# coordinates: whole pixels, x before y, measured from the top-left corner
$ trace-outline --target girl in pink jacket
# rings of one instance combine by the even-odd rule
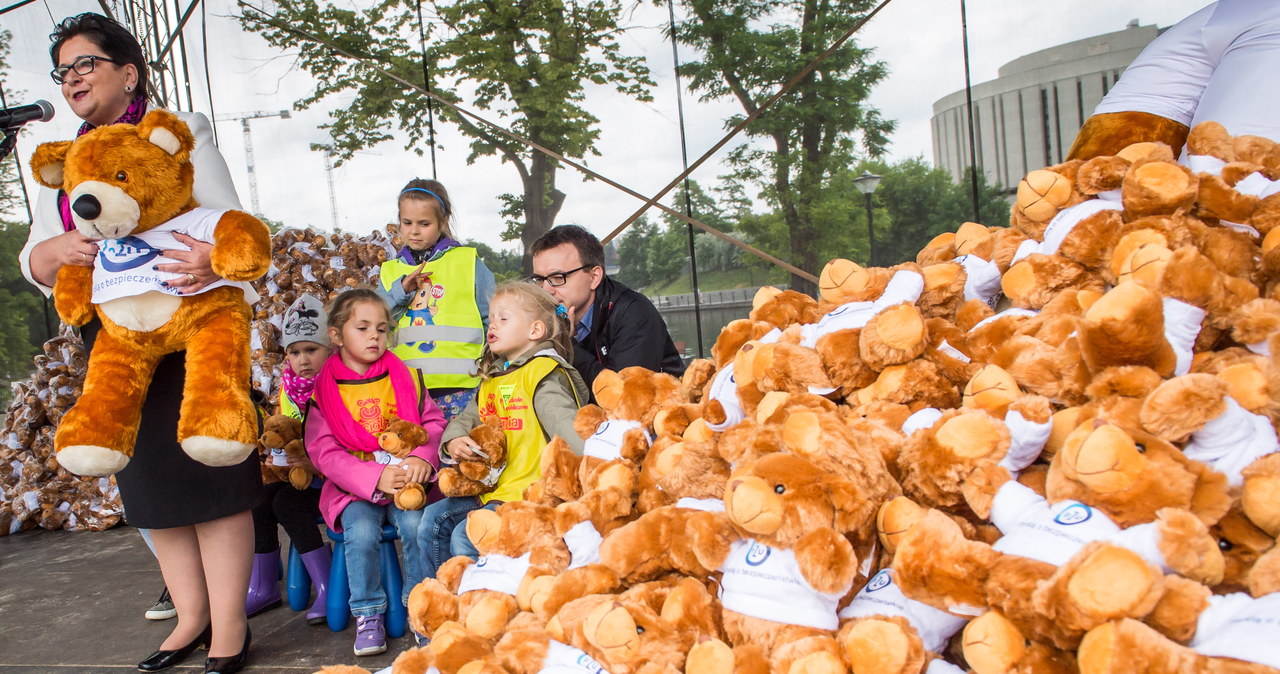
[[[391,498],[405,484],[434,482],[438,461],[438,444],[446,422],[440,410],[422,390],[415,374],[387,348],[391,317],[385,302],[370,289],[352,289],[341,294],[328,310],[329,337],[336,350],[318,374],[305,425],[305,446],[314,466],[327,477],[320,496],[320,510],[329,528],[345,532],[345,553],[351,591],[350,610],[357,619],[355,655],[373,655],[387,650],[383,618],[390,601],[406,602],[409,592],[424,576],[417,532],[422,511],[400,511]],[[396,527],[403,546],[403,596],[388,599],[382,588],[378,551],[383,523],[388,521]],[[400,461],[379,449],[377,435],[397,418],[422,425],[428,431],[429,441]]]

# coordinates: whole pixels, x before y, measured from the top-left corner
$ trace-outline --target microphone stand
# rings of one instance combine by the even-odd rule
[[[3,133],[3,137],[0,141],[0,161],[4,160],[13,150],[16,144],[19,130],[21,127],[20,125],[0,130],[0,133]]]

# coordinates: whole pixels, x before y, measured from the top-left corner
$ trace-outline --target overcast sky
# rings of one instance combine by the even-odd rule
[[[934,101],[964,87],[959,0],[894,0],[855,37],[889,65],[889,76],[874,90],[871,103],[899,124],[890,148],[892,160],[932,155],[929,121]],[[600,154],[585,162],[594,170],[647,195],[657,191],[682,171],[671,48],[661,35],[667,11],[644,4],[631,17],[640,26],[623,37],[626,52],[645,56],[657,83],[652,103],[641,103],[604,88],[591,89],[585,106],[601,120]],[[1022,55],[1062,43],[1123,29],[1130,20],[1166,27],[1207,4],[1201,0],[1156,0],[1051,2],[1019,0],[978,0],[967,3],[972,83],[992,80],[1002,65]],[[331,229],[330,200],[322,156],[308,147],[328,139],[319,127],[343,100],[293,114],[292,119],[267,118],[250,121],[262,213],[287,225]],[[287,70],[289,62],[256,35],[243,32],[232,18],[234,0],[206,0],[213,104],[217,115],[288,109],[313,86],[307,73]],[[36,143],[71,137],[79,123],[48,76],[48,34],[54,21],[79,12],[99,10],[96,0],[41,0],[0,17],[0,27],[12,33],[10,78],[3,84],[9,105],[45,98],[58,110],[50,124],[32,124],[18,147],[24,170]],[[405,150],[403,142],[388,141],[333,170],[339,227],[360,234],[395,220],[395,200],[400,187],[413,176],[431,177],[430,160]],[[521,191],[515,169],[489,158],[467,166],[467,142],[447,127],[438,127],[437,175],[452,193],[461,237],[515,250],[519,242],[501,242],[498,194]],[[579,223],[603,237],[633,211],[641,202],[598,181],[584,182],[566,166],[557,184],[568,196],[557,223]],[[731,102],[700,103],[684,94],[690,162],[716,143],[724,134],[723,119],[741,111]],[[243,137],[239,122],[218,122],[219,142],[247,211],[250,200]],[[186,30],[189,61],[195,71],[196,109],[210,114],[200,56],[200,17],[198,12]],[[703,184],[715,184],[726,148],[692,176]],[[682,59],[692,55],[682,46]]]

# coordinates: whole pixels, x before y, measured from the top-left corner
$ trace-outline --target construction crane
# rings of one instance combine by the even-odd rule
[[[216,116],[213,121],[239,121],[242,125],[245,149],[245,153],[249,182],[252,211],[255,215],[261,215],[256,177],[255,164],[252,146],[250,120],[255,119],[273,117],[279,117],[283,119],[289,119],[291,115],[287,109],[278,111],[263,111],[244,113],[230,113]]]
[[[311,144],[311,150],[320,151],[323,155],[329,195],[332,227],[335,232],[340,231],[338,220],[336,201],[336,194],[333,181],[333,172],[334,168],[333,159],[334,153],[331,145],[323,144]]]

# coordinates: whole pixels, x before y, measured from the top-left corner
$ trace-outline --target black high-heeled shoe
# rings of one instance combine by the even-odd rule
[[[161,671],[172,667],[180,663],[198,648],[207,648],[211,639],[211,625],[205,628],[192,642],[183,647],[173,650],[157,650],[137,665],[137,670],[145,672],[152,672]]]
[[[232,656],[207,658],[205,664],[205,674],[232,674],[239,671],[244,667],[251,640],[251,632],[247,625],[244,646],[240,652]]]

